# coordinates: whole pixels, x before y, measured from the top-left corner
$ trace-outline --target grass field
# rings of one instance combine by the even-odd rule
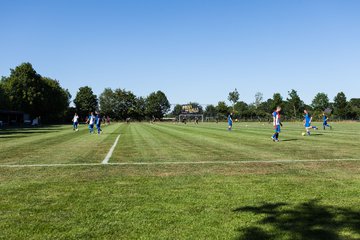
[[[225,123],[209,123],[184,125],[168,123],[155,124],[141,123],[107,125],[102,135],[89,135],[84,125],[79,132],[73,132],[70,126],[48,126],[40,128],[8,129],[0,130],[0,239],[248,239],[360,239],[360,123],[333,123],[334,131],[314,131],[311,137],[302,137],[303,128],[300,123],[285,123],[278,144],[271,141],[272,128],[269,124],[251,123],[235,123],[233,132],[227,132]],[[120,133],[120,139],[107,166],[101,163]]]

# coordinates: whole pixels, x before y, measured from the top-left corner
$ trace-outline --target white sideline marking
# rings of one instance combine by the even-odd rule
[[[106,156],[102,162],[102,164],[108,164],[109,161],[118,142],[120,137],[120,134],[119,134],[116,139],[114,143],[110,149]]]
[[[0,168],[12,168],[35,167],[60,167],[83,166],[96,166],[111,165],[116,166],[137,165],[185,165],[190,164],[188,165],[205,164],[235,164],[258,163],[277,163],[279,164],[284,163],[319,162],[330,162],[353,161],[360,161],[360,159],[317,159],[319,160],[313,159],[314,160],[308,160],[255,160],[233,161],[210,161],[188,162],[134,162],[112,163],[75,163],[43,164],[0,164]]]

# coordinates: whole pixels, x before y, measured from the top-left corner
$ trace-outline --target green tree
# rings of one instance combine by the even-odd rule
[[[112,118],[116,119],[115,112],[114,114],[115,104],[115,95],[112,89],[110,88],[105,88],[103,92],[100,94],[99,99],[100,110],[103,115],[108,116],[111,118]]]
[[[292,115],[295,117],[299,116],[303,107],[304,103],[303,102],[300,98],[296,90],[292,89],[292,90],[288,92],[289,97],[287,99],[287,103],[290,108],[292,112]]]
[[[70,96],[69,92],[61,87],[58,81],[52,79],[47,77],[43,77],[35,71],[30,63],[24,63],[12,69],[9,77],[3,77],[0,85],[2,86],[3,94],[6,102],[5,104],[7,109],[22,111],[29,114],[33,117],[41,116],[43,120],[57,120],[65,115],[65,111],[67,110],[71,96]]]
[[[41,114],[41,110],[43,101],[43,92],[44,84],[42,80],[41,75],[35,71],[30,63],[24,63],[11,70],[10,77],[5,78],[3,82],[7,96],[9,97],[10,107],[12,110],[16,110],[23,111],[32,115],[33,116],[38,116]]]
[[[348,113],[350,118],[356,119],[360,119],[360,98],[354,98],[350,99],[348,106],[349,104],[349,113]]]
[[[5,81],[5,77],[3,77],[0,81],[0,109],[9,109],[9,100],[7,95],[5,91],[5,87],[4,86],[3,81]]]
[[[349,109],[348,108],[348,104],[347,99],[344,93],[343,92],[339,92],[334,98],[334,113],[339,117],[345,118]]]
[[[226,116],[229,112],[229,108],[224,101],[219,101],[217,106],[216,107],[216,108],[219,118],[223,118],[226,117]]]
[[[138,97],[136,98],[135,113],[134,118],[138,120],[139,121],[141,121],[145,119],[146,105],[146,99],[142,97]]]
[[[42,107],[39,112],[42,117],[43,115],[43,121],[58,121],[58,119],[66,115],[66,111],[70,103],[71,95],[68,90],[61,87],[59,82],[50,78],[46,77],[42,77],[43,82],[44,81],[42,101]]]
[[[170,104],[165,94],[161,91],[157,91],[150,94],[146,99],[146,115],[151,118],[153,117],[158,118],[162,118],[170,109]]]
[[[327,95],[328,94],[322,93],[318,93],[314,98],[311,105],[315,111],[323,111],[327,108],[328,108],[330,104],[329,103],[329,99]]]
[[[205,112],[204,113],[206,117],[216,117],[217,115],[217,111],[215,106],[211,104],[209,105],[207,105],[205,109]]]
[[[182,111],[182,105],[178,104],[176,104],[171,114],[172,114],[172,116],[176,117],[180,115]]]
[[[257,92],[255,95],[255,99],[254,106],[257,108],[260,106],[263,100],[263,94],[261,92]]]
[[[273,101],[271,103],[271,110],[277,109],[275,108],[278,106],[283,107],[284,104],[283,99],[283,98],[280,93],[276,93],[273,95],[273,99],[272,99]]]
[[[235,113],[237,117],[242,118],[247,117],[249,112],[249,105],[246,103],[242,101],[238,102],[237,102],[234,107]]]
[[[235,90],[231,92],[229,92],[228,99],[232,104],[234,110],[234,105],[238,102],[239,98],[239,94],[236,88],[235,89]]]
[[[113,111],[114,109],[115,118],[120,120],[124,120],[129,117],[133,118],[137,115],[136,108],[136,97],[131,91],[127,91],[124,89],[116,89],[114,92],[114,104]]]
[[[95,111],[98,107],[98,101],[97,97],[93,92],[91,87],[86,86],[84,87],[80,87],[78,91],[74,100],[74,103],[76,107],[78,113],[81,117],[85,117],[86,116],[91,112]]]

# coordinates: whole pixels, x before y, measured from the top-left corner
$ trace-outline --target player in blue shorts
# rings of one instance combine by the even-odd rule
[[[72,120],[73,122],[73,129],[74,131],[78,131],[78,129],[79,117],[77,113],[76,112]]]
[[[101,127],[102,118],[101,117],[99,112],[96,112],[95,122],[98,134],[100,134],[102,132]]]
[[[304,120],[304,124],[306,132],[307,135],[310,136],[310,129],[314,129],[317,130],[319,129],[315,126],[313,126],[311,125],[312,119],[312,118],[306,109],[305,111],[304,109],[304,115],[305,113]]]
[[[275,111],[274,111],[272,115],[273,117],[273,124],[275,132],[271,138],[274,142],[279,142],[279,132],[280,134],[282,124],[280,119],[281,115],[280,114],[281,108],[282,107],[278,106]]]
[[[93,113],[94,112],[91,112],[88,118],[86,123],[90,124],[89,125],[89,131],[91,135],[94,131],[95,117]]]
[[[231,131],[232,129],[233,122],[232,117],[233,113],[230,113],[228,116],[228,130]]]
[[[326,127],[329,127],[331,129],[333,128],[328,124],[328,120],[329,120],[325,113],[323,113],[323,130],[326,130]]]

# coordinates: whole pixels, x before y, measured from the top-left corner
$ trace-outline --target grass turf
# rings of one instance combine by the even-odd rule
[[[360,210],[359,205],[360,161],[329,162],[259,163],[227,164],[94,166],[17,168],[0,167],[0,239],[88,239],[92,238],[107,239],[360,239]],[[89,135],[85,128],[75,133],[67,126],[57,126],[35,129],[12,129],[0,132],[1,164],[66,163],[101,163],[119,132],[122,136],[110,162],[155,162],[264,160],[321,159],[359,159],[359,123],[335,124],[333,131],[317,131],[310,137],[301,137],[302,128],[300,124],[287,123],[281,135],[282,143],[273,143],[270,139],[272,131],[270,126],[256,123],[237,123],[233,132],[227,132],[225,123],[192,125],[156,124],[122,124],[107,126],[103,135]]]

